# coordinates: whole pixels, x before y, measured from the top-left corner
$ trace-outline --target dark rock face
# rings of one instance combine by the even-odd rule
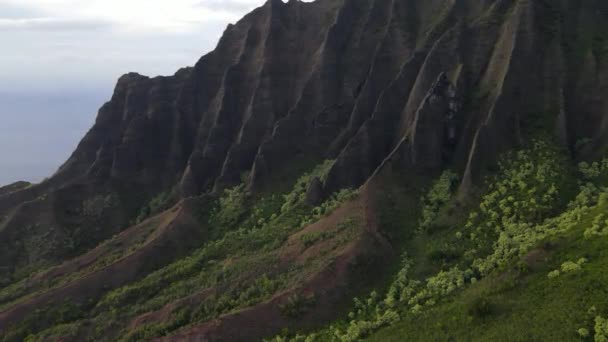
[[[4,195],[7,194],[17,191],[22,190],[32,185],[30,183],[21,181],[22,182],[15,182],[15,183],[0,187],[0,195]]]
[[[310,183],[307,190],[305,197],[306,203],[314,207],[315,206],[322,203],[324,198],[323,191],[323,184],[319,178],[315,177]]]
[[[66,247],[49,248],[44,256],[32,255],[25,246],[51,227],[57,239],[79,237],[70,227],[93,224],[95,232],[92,244],[113,234],[128,223],[137,209],[157,193],[174,189],[184,197],[220,189],[240,183],[242,173],[249,172],[250,189],[262,189],[287,163],[302,157],[337,159],[324,184],[310,184],[310,203],[340,188],[361,186],[387,159],[399,157],[402,166],[433,175],[449,164],[465,174],[464,190],[476,183],[480,172],[499,152],[525,142],[536,130],[546,129],[581,158],[604,154],[608,143],[607,53],[605,43],[608,22],[608,2],[595,0],[538,1],[520,0],[319,0],[312,2],[270,0],[234,25],[229,25],[215,50],[202,58],[193,68],[181,69],[174,76],[150,78],[133,73],[120,77],[111,100],[101,108],[96,122],[70,158],[53,177],[39,185],[0,192],[0,246],[0,274],[16,260],[64,259]],[[100,198],[111,198],[95,218],[82,214],[85,204]],[[21,229],[22,225],[39,227],[31,230]]]

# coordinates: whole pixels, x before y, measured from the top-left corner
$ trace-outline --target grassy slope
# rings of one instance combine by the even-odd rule
[[[404,282],[398,290],[411,288],[414,292],[385,305],[387,290],[395,286],[392,278],[404,264],[392,263],[391,272],[371,277],[377,294],[364,299],[349,319],[341,320],[309,337],[314,341],[353,340],[366,337],[373,341],[540,341],[581,340],[577,331],[583,327],[592,333],[595,316],[608,314],[608,276],[604,271],[608,265],[608,237],[584,238],[584,231],[592,226],[595,218],[608,210],[608,200],[590,203],[573,225],[556,234],[545,234],[544,229],[565,220],[562,216],[575,210],[565,205],[577,194],[576,174],[571,163],[561,153],[541,144],[537,149],[521,154],[512,154],[513,162],[504,162],[500,176],[491,180],[481,201],[461,202],[453,197],[456,182],[446,173],[430,187],[424,177],[395,173],[389,168],[373,183],[375,208],[382,232],[397,253],[406,253],[411,266],[406,273],[408,279],[421,282],[413,285]],[[30,341],[58,338],[135,341],[170,335],[178,330],[263,302],[277,293],[293,288],[330,261],[335,250],[356,238],[359,224],[350,216],[327,231],[299,231],[337,207],[343,201],[334,199],[323,208],[314,209],[302,203],[309,175],[299,180],[290,194],[248,198],[240,188],[230,191],[210,213],[202,213],[201,222],[210,229],[207,233],[208,243],[188,257],[161,269],[140,280],[108,293],[99,302],[77,306],[66,305],[36,320],[42,321],[53,315],[61,319],[40,325],[30,321],[3,336],[13,341],[29,336]],[[498,254],[488,273],[475,268],[473,261],[486,260],[496,253],[498,237],[504,230],[524,238],[524,242],[505,254]],[[582,258],[588,259],[581,271],[549,279],[548,274],[568,261],[576,261]],[[328,248],[301,262],[285,262],[285,250],[305,254],[312,246]],[[604,177],[594,177],[595,186],[607,185],[608,166],[603,166]],[[427,279],[437,279],[442,293],[434,292],[426,284]],[[437,276],[453,270],[463,283]],[[555,184],[559,194],[545,200],[544,196]],[[515,216],[502,222],[500,216],[515,208]],[[322,176],[327,168],[327,163],[312,173]],[[530,222],[531,226],[522,231],[517,222]],[[300,312],[299,300],[289,311]],[[477,220],[469,218],[472,211],[479,213]],[[424,188],[432,190],[420,200]],[[593,305],[598,312],[588,312]]]
[[[331,163],[327,161],[310,174],[303,176],[289,194],[284,197],[275,193],[253,198],[246,194],[244,187],[239,187],[227,192],[210,211],[202,208],[198,216],[201,227],[205,227],[206,242],[189,256],[151,273],[142,279],[112,291],[90,303],[70,303],[54,308],[42,308],[14,326],[0,333],[0,339],[7,341],[19,341],[25,339],[33,341],[63,338],[70,340],[120,340],[129,341],[144,340],[173,333],[181,328],[215,318],[261,302],[282,291],[296,287],[313,274],[327,267],[348,244],[357,240],[363,230],[358,215],[344,217],[322,231],[299,230],[330,214],[341,203],[353,199],[354,192],[344,191],[314,209],[302,202],[308,183],[313,176],[323,177]],[[7,289],[3,291],[21,300],[28,300],[23,295],[27,289]],[[70,274],[70,281],[79,281]],[[32,295],[37,293],[41,289],[34,289]],[[315,253],[307,253],[314,248]]]
[[[407,253],[400,271],[389,287],[380,287],[368,297],[356,301],[348,317],[310,335],[290,335],[278,337],[272,341],[355,341],[365,338],[374,341],[546,341],[581,340],[577,330],[584,328],[593,336],[595,317],[608,314],[608,277],[604,272],[608,262],[608,238],[604,235],[585,238],[584,231],[592,226],[597,217],[608,210],[608,196],[604,196],[608,162],[597,168],[601,176],[590,177],[584,172],[577,173],[563,151],[552,148],[550,143],[537,142],[530,149],[505,156],[497,175],[490,178],[487,188],[479,199],[464,203],[455,198],[450,199],[449,173],[444,173],[422,200],[422,215],[430,224],[401,215],[399,207],[410,207],[404,195],[395,197],[390,191],[385,193],[383,204],[388,219],[381,223],[389,237],[399,231],[402,238],[390,239],[395,248]],[[548,274],[570,260],[575,262],[582,258],[588,259],[580,272],[562,274],[556,278],[549,278]],[[399,187],[389,178],[393,190],[405,194],[407,190]],[[398,200],[389,207],[391,197]],[[593,305],[597,312],[588,312]],[[594,185],[584,185],[593,180]],[[411,228],[419,223],[420,228]]]
[[[527,271],[520,270],[516,264],[512,265],[510,271],[496,274],[473,285],[435,307],[417,316],[410,315],[393,327],[385,328],[369,338],[370,341],[549,341],[582,340],[576,331],[581,328],[592,330],[594,316],[587,313],[593,305],[600,310],[608,308],[608,238],[604,237],[585,239],[582,234],[599,212],[608,212],[608,205],[603,205],[587,217],[575,228],[564,236],[540,245],[538,251],[550,245],[545,257]],[[579,260],[582,256],[589,260],[580,272],[562,275],[553,279],[548,278],[548,272],[558,269],[563,262]],[[479,308],[481,299],[485,300],[487,309]]]
[[[394,325],[382,329],[367,339],[371,341],[543,341],[592,340],[595,316],[608,314],[608,275],[605,271],[608,264],[608,237],[602,236],[584,237],[584,231],[593,225],[595,219],[608,211],[608,202],[602,201],[601,197],[596,205],[591,204],[573,224],[563,231],[554,228],[558,232],[535,242],[530,248],[522,248],[520,256],[513,258],[505,265],[496,269],[480,281],[471,283],[451,296],[440,299],[437,305],[427,307],[417,314],[406,313],[401,315],[401,320]],[[415,278],[421,279],[452,263],[459,263],[468,246],[453,238],[455,230],[449,228],[462,226],[466,221],[458,214],[451,218],[446,213],[451,204],[447,204],[440,212],[435,221],[439,230],[416,235],[405,247],[415,262],[411,272]],[[574,198],[575,172],[563,172],[559,198],[539,222],[549,219],[549,226],[558,224],[574,210],[563,206],[563,202]],[[562,274],[556,278],[548,278],[549,271],[559,270],[563,262],[576,261],[581,258],[587,259],[580,272]],[[606,174],[594,178],[596,186],[606,185]],[[588,329],[591,337],[583,338],[578,333],[581,328]],[[487,248],[496,248],[492,238],[483,242]]]

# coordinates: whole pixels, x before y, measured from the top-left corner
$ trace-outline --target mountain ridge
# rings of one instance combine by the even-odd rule
[[[309,178],[303,186],[310,205],[322,204],[344,189],[376,188],[384,175],[396,173],[412,179],[435,179],[448,167],[460,174],[458,195],[465,200],[482,189],[484,176],[494,169],[501,154],[522,147],[542,135],[561,147],[576,161],[593,160],[605,155],[608,145],[608,101],[604,97],[608,76],[608,5],[601,1],[461,0],[319,0],[312,2],[270,0],[226,29],[215,50],[202,57],[194,67],[183,68],[171,76],[148,77],[134,73],[125,74],[117,82],[112,98],[101,107],[95,123],[70,157],[53,176],[38,185],[18,184],[0,188],[0,286],[7,286],[29,279],[44,269],[65,263],[92,252],[101,243],[142,229],[138,225],[201,197],[221,197],[226,191],[242,185],[251,196],[265,196],[277,189],[289,188],[298,176],[327,160],[334,160],[324,174]],[[176,254],[168,255],[149,269],[143,266],[130,281],[135,281],[193,251],[195,243]],[[7,322],[21,319],[0,310]],[[187,216],[197,216],[195,206],[187,208]],[[189,224],[180,235],[196,230]],[[117,283],[103,291],[125,286]],[[206,235],[195,238],[206,243]]]

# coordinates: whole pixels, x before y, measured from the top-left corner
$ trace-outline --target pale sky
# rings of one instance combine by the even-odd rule
[[[233,23],[254,8],[263,4],[265,0],[0,0],[0,185],[19,180],[39,181],[46,176],[50,176],[69,155],[94,121],[97,110],[110,96],[117,78],[127,72],[134,71],[150,76],[173,74],[179,68],[193,65],[203,55],[213,49],[228,23]]]
[[[254,8],[262,4],[264,0],[0,0],[0,41],[2,48],[0,55],[0,90],[42,88],[64,86],[66,82],[78,81],[80,87],[94,87],[111,85],[117,77],[128,71],[137,71],[145,75],[171,74],[179,67],[193,64],[202,55],[212,49],[228,23],[234,22]],[[62,80],[61,84],[57,84],[58,79]]]

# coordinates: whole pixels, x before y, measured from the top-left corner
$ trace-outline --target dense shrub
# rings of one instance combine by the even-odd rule
[[[598,162],[586,163],[588,162],[583,162],[579,164],[579,170],[583,178],[588,181],[593,180],[602,176],[608,175],[608,159],[603,159],[602,161]]]
[[[279,308],[280,308],[282,315],[291,318],[297,318],[301,316],[310,310],[314,307],[316,303],[316,299],[314,294],[309,295],[305,296],[297,294],[289,296],[285,303],[281,304]]]
[[[585,238],[589,239],[595,237],[608,235],[608,220],[604,214],[599,214],[594,220],[592,226],[585,230],[584,234]]]
[[[245,184],[240,185],[230,189],[225,189],[222,197],[220,197],[218,205],[212,212],[211,216],[211,220],[222,226],[231,227],[238,223],[239,221],[247,211],[246,204],[247,197],[248,195],[245,188]]]
[[[451,171],[449,170],[443,172],[441,176],[432,185],[428,193],[420,199],[423,205],[422,216],[419,226],[421,230],[425,230],[429,228],[436,218],[439,210],[442,206],[449,202],[453,194],[454,187],[459,179],[458,175]]]
[[[472,301],[468,303],[467,308],[468,314],[476,318],[482,319],[487,317],[494,313],[495,309],[494,305],[488,297],[484,296],[478,296],[480,297],[475,297]]]

